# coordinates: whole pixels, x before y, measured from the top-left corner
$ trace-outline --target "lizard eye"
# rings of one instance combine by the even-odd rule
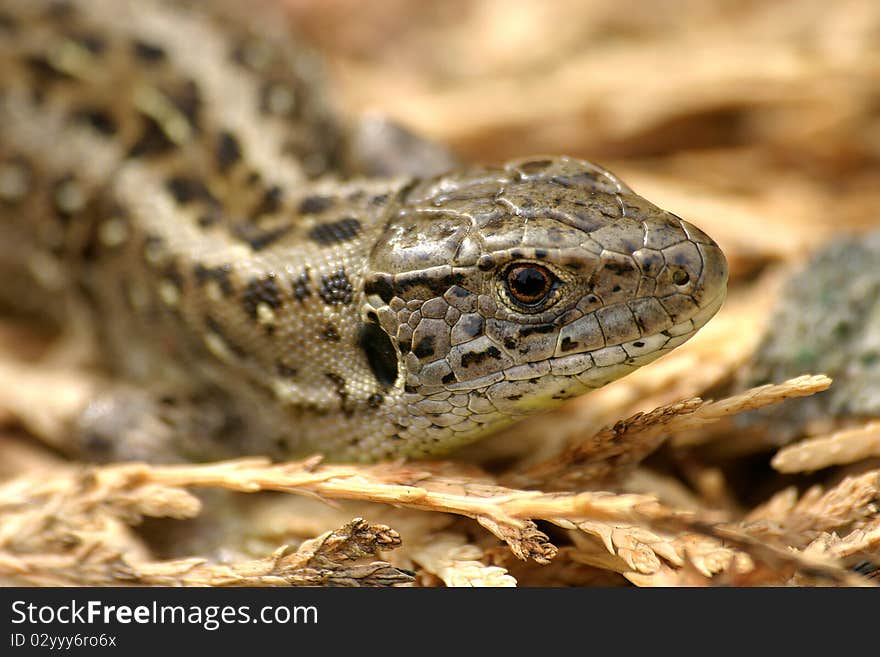
[[[505,273],[505,285],[512,300],[519,305],[528,308],[532,308],[541,304],[551,295],[556,278],[548,269],[539,265],[530,263],[520,263],[510,266]]]

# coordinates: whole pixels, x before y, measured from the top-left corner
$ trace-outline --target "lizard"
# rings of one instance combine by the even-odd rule
[[[9,307],[34,311],[63,325],[85,311],[109,381],[72,422],[77,452],[92,460],[201,460],[254,453],[279,459],[317,452],[335,460],[363,461],[438,456],[619,378],[684,343],[718,311],[726,294],[727,264],[720,247],[699,228],[637,195],[615,175],[591,162],[567,156],[525,157],[495,166],[458,165],[440,173],[421,166],[385,166],[380,153],[358,153],[352,129],[333,112],[316,58],[279,22],[232,9],[235,3],[156,0],[6,0],[0,7],[0,299]]]

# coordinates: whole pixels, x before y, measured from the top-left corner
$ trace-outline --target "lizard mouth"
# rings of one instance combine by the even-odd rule
[[[560,376],[573,376],[589,387],[598,387],[625,374],[627,370],[633,370],[658,358],[684,343],[696,334],[719,310],[726,296],[723,288],[718,295],[688,318],[680,321],[661,331],[626,342],[610,345],[597,349],[548,359],[549,373]]]
[[[581,384],[581,389],[564,392],[564,398],[580,394],[586,389],[597,388],[660,357],[687,341],[718,312],[726,296],[726,290],[723,286],[718,294],[688,317],[654,334],[642,336],[634,340],[608,345],[598,348],[513,366],[478,378],[445,385],[448,391],[466,391],[486,388],[500,382],[530,382],[550,375],[554,379],[573,378]]]

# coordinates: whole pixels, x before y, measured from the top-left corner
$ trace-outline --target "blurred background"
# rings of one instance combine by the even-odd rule
[[[607,0],[383,0],[367,3],[356,0],[281,0],[290,8],[295,25],[327,57],[340,108],[349,113],[378,110],[450,146],[465,159],[489,163],[534,153],[564,153],[598,161],[614,171],[644,196],[700,225],[723,244],[730,257],[735,281],[771,261],[797,259],[834,234],[878,225],[880,191],[880,4],[873,0]]]

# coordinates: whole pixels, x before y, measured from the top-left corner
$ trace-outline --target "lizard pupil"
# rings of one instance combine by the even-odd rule
[[[538,304],[545,300],[551,290],[553,276],[546,268],[535,265],[515,265],[508,270],[506,277],[506,282],[509,293],[516,302],[529,306]]]

